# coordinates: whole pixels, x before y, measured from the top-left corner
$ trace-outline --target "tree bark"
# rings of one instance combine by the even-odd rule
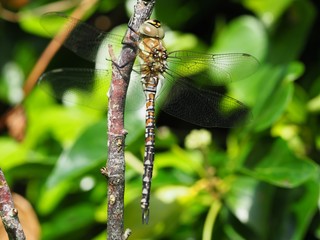
[[[9,240],[25,240],[26,238],[21,225],[19,221],[18,214],[18,212],[14,205],[11,193],[6,181],[3,173],[1,169],[0,170],[0,216],[2,220],[4,226],[9,238]]]
[[[113,63],[112,83],[109,92],[108,123],[108,155],[107,166],[101,170],[103,175],[107,176],[108,182],[108,209],[107,230],[108,240],[118,240],[127,239],[130,234],[130,230],[128,229],[124,232],[124,200],[125,178],[125,161],[124,157],[125,139],[127,133],[124,127],[124,110],[126,94],[134,61],[135,61],[137,50],[137,42],[139,39],[138,31],[141,24],[150,17],[153,8],[156,0],[146,1],[138,0],[134,8],[134,15],[131,17],[126,34],[123,41],[123,47],[118,59],[116,60],[112,52],[112,46],[109,46],[109,50]]]

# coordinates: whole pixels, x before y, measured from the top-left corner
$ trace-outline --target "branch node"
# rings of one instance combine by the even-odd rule
[[[107,167],[102,167],[100,170],[101,174],[107,178],[108,179]]]
[[[9,213],[10,216],[13,217],[17,216],[18,214],[18,210],[16,208],[12,208],[10,212]]]
[[[127,240],[131,234],[132,232],[132,230],[128,228],[127,228],[123,234],[122,236],[122,240]]]
[[[110,199],[109,203],[112,205],[115,203],[116,199],[115,195],[111,194],[113,195],[110,195]]]

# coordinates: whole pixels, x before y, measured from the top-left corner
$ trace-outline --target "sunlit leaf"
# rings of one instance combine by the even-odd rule
[[[62,181],[67,179],[69,180],[75,177],[78,177],[82,174],[94,168],[94,167],[98,168],[103,166],[103,162],[107,156],[106,125],[103,121],[87,129],[79,138],[70,149],[67,149],[60,157],[55,168],[50,176],[48,180],[48,186],[52,186]]]

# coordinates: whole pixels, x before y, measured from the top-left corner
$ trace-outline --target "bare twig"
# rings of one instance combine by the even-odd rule
[[[29,94],[35,85],[40,76],[44,71],[53,57],[60,48],[63,41],[63,37],[65,34],[65,39],[68,35],[66,34],[71,30],[69,29],[64,32],[60,33],[61,44],[59,45],[53,38],[52,40],[39,58],[37,62],[32,70],[29,75],[24,86],[24,91],[25,97]],[[71,15],[72,17],[81,19],[97,2],[97,0],[83,0],[73,12]]]
[[[102,173],[108,178],[108,214],[107,225],[108,239],[116,240],[120,240],[128,238],[129,234],[124,234],[129,232],[129,230],[124,231],[124,205],[125,173],[125,164],[124,155],[125,137],[127,133],[124,128],[124,109],[126,93],[133,64],[136,56],[137,44],[139,37],[137,33],[141,24],[150,17],[153,8],[156,0],[145,1],[137,0],[134,13],[128,25],[128,30],[124,38],[124,44],[117,62],[113,62],[113,68],[112,81],[109,93],[108,128],[108,156],[107,167],[102,169]],[[109,48],[110,55],[113,55],[112,48]]]
[[[10,240],[22,240],[26,239],[21,225],[18,218],[18,212],[16,208],[14,208],[14,205],[11,193],[6,181],[3,173],[1,169],[0,170],[0,216],[7,233]]]
[[[0,14],[1,18],[7,21],[12,22],[16,22],[20,19],[19,18],[18,14],[15,13],[6,9],[2,6],[2,3],[0,3]]]

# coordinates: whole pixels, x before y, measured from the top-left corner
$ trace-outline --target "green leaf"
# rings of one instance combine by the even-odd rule
[[[19,145],[17,142],[10,138],[6,137],[1,137],[0,140],[0,151],[2,152],[0,160],[0,167],[4,170],[9,169],[25,162],[27,153],[28,153],[28,149],[23,146]]]
[[[254,119],[252,125],[255,131],[261,131],[269,127],[282,115],[290,101],[292,97],[293,93],[293,86],[292,82],[283,82],[283,67],[269,67],[260,70],[261,74],[256,86],[255,93],[259,94],[260,91],[260,96],[257,95],[257,102],[253,107],[253,111]],[[261,93],[261,88],[265,89]],[[268,82],[263,80],[268,79]]]
[[[293,61],[297,59],[300,55],[302,50],[305,45],[315,18],[316,13],[309,1],[294,1],[284,20],[277,27],[270,37],[270,46],[272,46],[269,51],[268,60],[273,64],[285,64]]]
[[[237,218],[241,223],[249,225],[254,231],[257,235],[255,236],[264,236],[268,230],[270,229],[266,227],[268,224],[268,216],[271,212],[271,206],[270,204],[272,200],[274,191],[271,186],[266,184],[262,184],[257,180],[250,177],[240,176],[234,178],[231,184],[231,188],[226,196],[226,202],[227,206],[231,211]],[[261,208],[261,204],[263,204],[264,208]]]
[[[277,21],[280,16],[284,13],[293,0],[267,0],[261,1],[249,0],[245,0],[243,4],[248,8],[255,12],[267,25],[270,25]]]
[[[266,184],[260,182],[255,179],[248,177],[236,177],[233,182],[230,190],[226,196],[226,204],[233,214],[244,224],[250,228],[256,235],[254,238],[247,235],[250,231],[238,228],[239,232],[237,234],[241,233],[245,239],[259,239],[263,238],[272,239],[301,239],[305,236],[307,227],[309,226],[313,216],[317,210],[317,197],[319,193],[319,186],[317,180],[309,181],[299,187],[292,189],[287,189],[279,188]],[[269,231],[271,227],[274,231]]]
[[[86,172],[92,169],[105,165],[104,163],[108,155],[107,140],[107,120],[103,118],[103,120],[87,128],[79,137],[72,146],[63,152],[59,158],[57,164],[54,169],[48,180],[48,187],[56,184],[67,179],[72,179],[80,176]],[[141,135],[140,129],[143,130],[143,124],[137,122],[136,118],[132,120],[130,127],[128,127],[130,134],[127,135],[126,144],[130,145],[136,141],[137,137]],[[141,139],[141,143],[144,144],[143,139]],[[134,130],[130,130],[134,127],[137,128]],[[141,128],[137,127],[137,125],[142,126]],[[132,115],[127,119],[131,119]]]
[[[34,12],[27,10],[20,12],[20,19],[19,24],[20,22],[20,27],[25,31],[31,33],[41,36],[47,36],[47,34],[45,32],[45,31],[40,24],[40,16],[35,14]]]
[[[67,179],[71,180],[70,179],[81,176],[85,172],[103,165],[103,160],[107,159],[107,140],[106,121],[102,121],[88,128],[77,140],[71,148],[66,150],[60,157],[52,173],[49,177],[47,183],[49,187],[57,184]]]
[[[90,224],[94,222],[94,215],[93,206],[89,204],[85,203],[83,204],[79,204],[71,207],[67,209],[63,209],[55,214],[51,221],[43,224],[42,227],[42,239],[69,239],[65,237],[72,233],[72,237],[80,239],[82,234],[86,234],[86,228],[88,231]],[[59,231],[56,230],[59,229]]]
[[[69,193],[71,188],[72,188],[72,183],[68,181],[61,181],[61,182],[53,187],[50,188],[44,187],[41,191],[39,199],[37,203],[37,208],[39,212],[42,215],[47,215],[51,213],[55,210],[57,206],[65,196]]]
[[[296,221],[295,231],[293,237],[290,239],[296,240],[303,239],[309,226],[310,226],[313,216],[317,214],[319,210],[318,202],[319,194],[320,194],[319,181],[317,178],[315,181],[310,181],[303,185],[299,192],[298,199],[295,195],[292,206],[290,208],[291,212],[294,214]]]
[[[287,113],[288,113],[286,117],[292,122],[301,124],[306,122],[308,115],[307,109],[306,105],[307,105],[308,98],[307,94],[304,89],[299,86],[300,85],[295,85],[293,98],[289,105],[288,104]]]
[[[132,239],[146,239],[153,235],[162,236],[166,236],[170,235],[177,226],[179,222],[179,217],[183,209],[181,204],[176,201],[176,197],[181,193],[179,191],[185,192],[185,188],[178,186],[171,186],[166,188],[161,188],[157,191],[151,195],[150,204],[150,217],[148,225],[143,225],[141,221],[141,210],[138,206],[139,206],[140,195],[137,199],[126,206],[125,211],[129,213],[125,218],[125,226],[129,226],[132,230]],[[170,199],[164,200],[164,195],[167,197],[172,198]],[[170,221],[173,218],[177,219],[174,222]]]
[[[242,16],[230,22],[230,24],[224,28],[214,40],[214,46],[210,50],[210,52],[215,53],[224,53],[237,52],[250,54],[259,60],[264,58],[267,55],[268,51],[267,33],[261,23],[258,19],[248,16]]]
[[[319,173],[319,169],[311,161],[302,159],[296,156],[282,139],[278,139],[273,145],[271,149],[252,169],[244,168],[241,171],[245,173],[256,178],[281,187],[292,188],[298,186],[311,179],[315,179]]]
[[[47,138],[51,141],[57,141],[62,146],[67,146],[73,143],[75,138],[89,125],[97,121],[101,118],[101,113],[97,111],[87,108],[78,106],[76,107],[64,107],[60,105],[54,104],[54,99],[46,94],[37,87],[29,96],[24,103],[28,117],[28,126],[24,143],[29,147],[42,146],[47,149],[45,141]]]
[[[205,47],[203,43],[201,43],[197,37],[195,35],[191,34],[186,34],[181,32],[175,31],[168,31],[167,33],[166,31],[165,41],[168,52],[179,50],[191,50],[204,51]]]
[[[48,36],[48,34],[40,23],[41,16],[47,12],[41,12],[36,9],[32,9],[28,8],[30,9],[23,9],[19,14],[19,23],[21,28],[25,31],[36,35],[43,36]],[[62,26],[62,22],[57,21],[53,19],[47,23],[49,24],[52,30],[53,29],[58,32],[58,30],[60,30]],[[94,11],[96,7],[96,5],[92,5],[91,8],[87,9],[86,10],[85,18],[91,15]],[[46,11],[50,12],[50,8]],[[70,5],[70,11],[71,9],[72,5],[71,7]]]
[[[156,158],[155,169],[158,169],[167,167],[171,167],[175,169],[178,169],[186,173],[191,174],[197,173],[200,175],[202,174],[204,170],[203,170],[201,153],[197,151],[185,151],[177,146],[173,146],[171,151],[166,152],[162,153],[158,153],[155,157]]]

